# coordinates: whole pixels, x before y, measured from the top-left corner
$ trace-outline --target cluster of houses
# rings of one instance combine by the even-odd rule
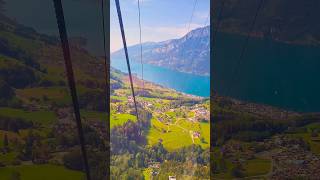
[[[232,101],[232,105],[237,111],[242,112],[248,112],[253,114],[260,115],[267,117],[268,117],[271,119],[284,119],[296,117],[300,116],[300,114],[296,112],[290,111],[288,111],[274,107],[262,104],[249,103],[247,102],[236,100],[233,99]]]
[[[195,113],[195,117],[199,120],[197,121],[209,121],[210,119],[210,114],[209,110],[206,109],[202,107],[198,108],[197,108],[192,111]]]
[[[146,109],[152,108],[153,106],[153,104],[147,101],[143,101],[139,100],[138,102],[137,100],[137,105]],[[127,96],[128,103],[126,104],[130,107],[133,107],[134,105],[134,100],[133,96]]]
[[[189,117],[188,120],[192,122],[195,122],[208,121],[206,122],[210,121],[210,114],[209,110],[206,109],[202,107],[197,107],[191,111],[194,112],[194,116],[193,117]]]
[[[258,153],[261,155],[263,154],[271,160],[272,164],[272,168],[268,175],[272,179],[311,179],[310,175],[316,179],[320,176],[320,156],[312,153],[301,139],[288,136],[284,135],[279,135],[261,142],[254,146],[248,146],[244,145],[240,142],[234,141],[230,141],[221,148],[221,152],[225,158],[228,158],[233,163],[242,163],[247,160],[255,158],[257,156],[257,152],[253,149],[257,147],[264,147],[258,152],[265,152],[263,153]]]
[[[272,179],[292,179],[290,178],[310,179],[310,175],[316,179],[320,177],[320,158],[317,156],[308,151],[304,151],[304,150],[298,148],[294,148],[290,149],[288,148],[274,155],[273,154],[274,164],[274,171],[272,174]]]
[[[159,174],[160,170],[160,166],[161,166],[160,162],[152,162],[154,161],[148,163],[148,168],[151,169],[151,176],[157,176]],[[176,180],[176,176],[168,176],[168,180]]]
[[[152,169],[151,170],[151,175],[153,176],[157,176],[159,174],[160,168],[160,163],[158,162],[149,162],[148,164],[148,168]]]

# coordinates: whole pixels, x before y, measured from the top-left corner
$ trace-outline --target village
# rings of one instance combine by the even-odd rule
[[[266,139],[262,142],[246,143],[232,140],[221,147],[221,156],[225,162],[229,161],[238,166],[239,170],[246,174],[246,177],[255,178],[282,179],[290,179],[290,177],[294,177],[304,179],[311,174],[315,175],[315,177],[319,177],[320,159],[319,154],[312,151],[310,151],[310,146],[301,139],[286,135],[277,135],[270,139]],[[257,171],[253,174],[248,173],[254,169]]]
[[[210,113],[208,109],[202,105],[196,104],[192,106],[179,106],[173,105],[166,101],[161,99],[155,98],[149,98],[147,99],[138,97],[137,104],[138,107],[148,111],[152,113],[153,117],[158,121],[169,128],[164,132],[170,132],[170,125],[174,125],[180,128],[185,132],[189,132],[193,143],[195,138],[200,138],[201,134],[199,131],[192,131],[178,125],[179,120],[186,120],[192,123],[196,123],[203,122],[209,123],[210,117]],[[114,112],[118,114],[122,114],[126,113],[128,114],[133,113],[132,109],[134,108],[134,102],[133,97],[129,95],[125,101],[114,101],[111,108],[115,110]]]
[[[193,145],[202,145],[205,149],[209,147],[210,138],[208,133],[210,122],[209,101],[203,98],[194,96],[186,95],[173,90],[162,87],[151,83],[145,82],[144,91],[138,88],[137,89],[136,101],[138,109],[142,109],[152,114],[151,125],[146,136],[148,146],[157,145],[158,143],[162,144],[169,151],[175,151],[181,148]],[[113,91],[111,98],[111,123],[118,121],[119,122],[125,122],[126,120],[118,117],[126,115],[135,115],[134,106],[134,99],[130,92],[127,88],[121,88]],[[156,161],[148,162],[144,174],[147,174],[147,179],[160,176],[162,169],[162,163]],[[177,180],[177,175],[175,172],[167,175],[168,180]],[[184,144],[180,144],[181,140],[183,140]],[[138,79],[134,79],[135,81],[139,81]],[[177,137],[183,138],[179,140]]]

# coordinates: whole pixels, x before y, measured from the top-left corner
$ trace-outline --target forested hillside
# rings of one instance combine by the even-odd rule
[[[255,27],[251,35],[256,37],[265,38],[271,38],[278,41],[290,43],[319,45],[320,41],[320,26],[317,22],[320,17],[320,11],[319,13],[320,3],[318,0],[310,0],[306,1],[296,0],[272,0],[270,1],[264,1],[261,10],[258,15]],[[229,33],[245,35],[250,32],[250,26],[252,23],[259,1],[253,0],[216,0],[213,9],[214,14],[213,18],[213,22],[217,25],[220,10],[223,9],[219,27],[219,31]],[[223,2],[225,3],[223,7]]]
[[[64,64],[59,38],[40,34],[30,28],[24,26],[0,14],[0,90],[1,94],[0,103],[0,179],[22,178],[27,179],[41,179],[45,176],[49,179],[80,179],[84,176],[79,143],[71,103],[71,99],[65,76]],[[105,120],[106,116],[105,102],[100,100],[105,99],[103,73],[103,60],[93,57],[85,50],[78,46],[71,46],[71,52],[73,61],[85,135],[89,157],[90,167],[97,179],[102,179],[107,175],[106,168],[107,164],[105,155],[106,141],[105,142],[106,132]]]

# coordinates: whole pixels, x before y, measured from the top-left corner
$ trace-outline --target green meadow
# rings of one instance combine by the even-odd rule
[[[0,108],[0,115],[11,118],[19,118],[42,124],[45,125],[47,125],[57,120],[57,118],[55,114],[53,112],[42,110],[32,112],[23,110],[22,109],[6,108]]]
[[[242,179],[265,179],[267,178],[265,176],[270,172],[271,168],[271,161],[267,159],[250,159],[252,160],[247,160],[244,164],[243,168],[244,170],[244,178]],[[234,166],[230,161],[226,160],[225,160],[225,172],[217,174],[215,174],[215,177],[218,179],[235,179],[235,178],[232,174],[232,170],[234,167]]]
[[[85,178],[83,173],[78,171],[70,170],[67,169],[62,166],[50,165],[23,165],[19,166],[13,166],[0,168],[0,179],[3,180],[10,180],[15,178],[13,177],[20,176],[20,180],[84,180]]]
[[[271,169],[271,161],[266,159],[254,159],[252,160],[248,160],[244,166],[246,176],[251,177],[249,176],[253,176],[266,175]]]
[[[135,122],[136,120],[136,116],[129,114],[112,114],[110,120],[110,128],[112,128],[116,126],[122,125],[126,122],[130,120]]]
[[[38,102],[49,101],[54,102],[58,104],[61,103],[66,103],[71,101],[71,98],[67,89],[68,88],[62,87],[49,87],[51,88],[43,87],[36,87],[34,88],[29,88],[18,90],[16,90],[17,95],[26,101],[30,101],[32,99],[40,101]],[[44,99],[47,98],[47,100]]]
[[[193,123],[185,120],[181,120],[177,121],[173,124],[166,125],[154,118],[151,121],[151,127],[148,133],[147,138],[149,145],[153,145],[159,142],[159,139],[162,139],[162,143],[167,150],[172,151],[176,150],[180,148],[192,145],[193,143],[191,136],[190,131],[197,131],[201,133],[200,138],[203,137],[204,139],[203,143],[199,138],[194,138],[194,144],[198,144],[207,149],[210,145],[210,123]]]
[[[110,128],[112,128],[119,125],[123,125],[125,122],[130,121],[130,120],[135,122],[136,120],[136,116],[129,114],[118,114],[112,113],[110,117]],[[103,121],[107,120],[107,115],[105,112],[89,111],[81,110],[81,115],[85,118],[89,120],[99,120]]]
[[[152,169],[151,168],[147,168],[143,170],[143,173],[145,180],[150,180],[152,176],[151,177],[152,173],[151,175],[152,171]]]
[[[102,112],[92,111],[81,110],[81,116],[82,116],[87,119],[92,120],[98,120],[105,121],[107,117],[108,114],[106,112]]]

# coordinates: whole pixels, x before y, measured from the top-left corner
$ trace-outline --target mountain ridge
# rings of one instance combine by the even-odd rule
[[[182,72],[195,74],[209,76],[210,70],[209,66],[210,52],[210,26],[206,26],[204,27],[198,28],[191,31],[182,37],[159,42],[147,42],[142,44],[142,50],[143,62],[145,63],[163,67],[175,70]],[[128,46],[129,58],[135,61],[140,62],[140,43],[129,47]],[[112,59],[123,58],[124,56],[123,49],[121,49],[111,54]]]

